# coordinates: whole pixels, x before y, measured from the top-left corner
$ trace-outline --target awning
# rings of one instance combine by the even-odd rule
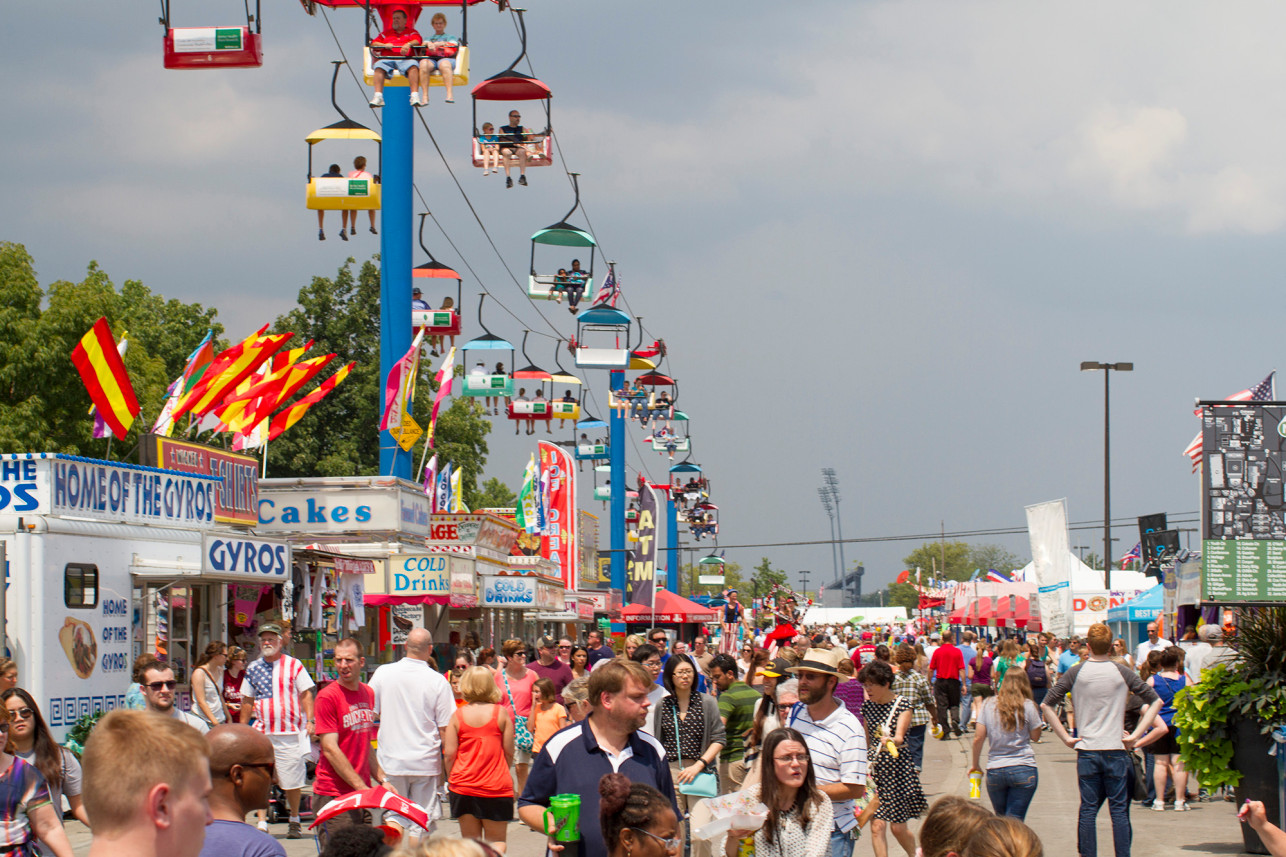
[[[621,611],[623,619],[627,622],[650,622],[654,616],[657,623],[699,623],[720,621],[720,610],[708,608],[663,589],[656,591],[655,602],[655,612],[651,604],[628,604]]]
[[[1109,622],[1125,621],[1130,622],[1147,622],[1155,620],[1161,613],[1163,606],[1163,586],[1159,584],[1140,594],[1133,599],[1109,610],[1106,616]]]

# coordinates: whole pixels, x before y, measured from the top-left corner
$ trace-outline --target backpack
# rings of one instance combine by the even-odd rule
[[[1048,688],[1047,674],[1044,662],[1037,658],[1030,658],[1029,656],[1025,664],[1025,669],[1027,677],[1033,689]]]

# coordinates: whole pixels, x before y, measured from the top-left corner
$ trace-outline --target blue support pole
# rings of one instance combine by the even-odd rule
[[[680,572],[679,559],[677,508],[671,492],[667,492],[667,526],[666,539],[667,567],[666,588],[674,594],[679,594],[678,580]]]
[[[609,534],[611,554],[610,565],[611,587],[621,590],[623,598],[627,597],[625,542],[626,535],[625,520],[626,499],[625,454],[626,439],[624,414],[620,408],[612,409],[609,422],[610,506]],[[609,380],[610,388],[614,391],[623,388],[625,381],[623,370],[610,371]]]
[[[383,396],[385,381],[396,362],[404,356],[412,341],[411,317],[413,141],[412,109],[409,102],[409,87],[385,87],[382,132],[382,182],[380,319],[381,327],[379,401],[378,412],[382,415],[384,408]],[[401,448],[390,432],[380,431],[380,473],[412,480],[413,461],[411,453]]]

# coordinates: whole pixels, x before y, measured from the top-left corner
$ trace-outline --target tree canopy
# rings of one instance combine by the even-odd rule
[[[905,568],[912,570],[912,580],[916,567],[920,568],[922,581],[927,581],[931,578],[959,581],[969,580],[976,569],[984,575],[989,568],[1005,574],[1024,566],[1027,562],[1002,546],[991,544],[971,545],[965,542],[925,542],[904,558]],[[914,609],[918,606],[918,593],[912,583],[889,583],[886,604]]]

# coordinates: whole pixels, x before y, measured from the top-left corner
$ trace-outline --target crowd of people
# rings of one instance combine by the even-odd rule
[[[763,649],[752,636],[736,652],[721,652],[703,636],[687,644],[660,628],[625,638],[623,655],[592,629],[582,645],[570,637],[504,640],[496,652],[472,635],[437,646],[425,628],[409,631],[402,659],[377,667],[367,680],[362,645],[348,637],[333,646],[336,678],[319,689],[290,651],[290,628],[269,623],[258,630],[259,657],[217,642],[207,646],[192,671],[192,711],[175,706],[177,682],[169,665],[149,654],[137,659],[128,710],[108,713],[94,728],[80,758],[57,743],[10,662],[0,662],[0,728],[9,739],[0,761],[0,824],[8,850],[72,857],[63,813],[92,829],[91,857],[114,857],[116,851],[171,857],[285,857],[263,814],[271,799],[284,803],[287,839],[303,837],[301,807],[315,752],[311,805],[320,851],[327,857],[375,856],[393,839],[405,857],[504,854],[514,821],[547,835],[554,855],[574,844],[577,857],[653,857],[719,849],[735,857],[850,857],[864,829],[878,857],[897,847],[908,855],[1041,855],[1041,839],[1023,823],[1039,780],[1033,745],[1049,734],[1075,751],[1079,791],[1078,854],[1096,855],[1095,816],[1107,802],[1117,856],[1129,854],[1133,751],[1143,749],[1151,759],[1152,810],[1164,811],[1170,786],[1176,812],[1195,799],[1174,743],[1174,695],[1204,668],[1228,656],[1211,625],[1186,649],[1153,634],[1132,652],[1099,624],[1082,637],[987,641],[965,631],[959,642],[886,628],[810,629]],[[945,796],[931,806],[921,782],[928,733],[949,741],[972,731],[971,765],[990,802]],[[762,825],[735,827],[710,839],[708,798],[733,793],[762,808]],[[424,819],[357,806],[324,813],[329,804],[378,787],[425,810]],[[1286,837],[1265,819],[1262,805],[1248,804],[1242,813],[1273,851]],[[440,818],[457,820],[461,838],[435,837]],[[575,812],[558,819],[568,796],[579,796]]]

